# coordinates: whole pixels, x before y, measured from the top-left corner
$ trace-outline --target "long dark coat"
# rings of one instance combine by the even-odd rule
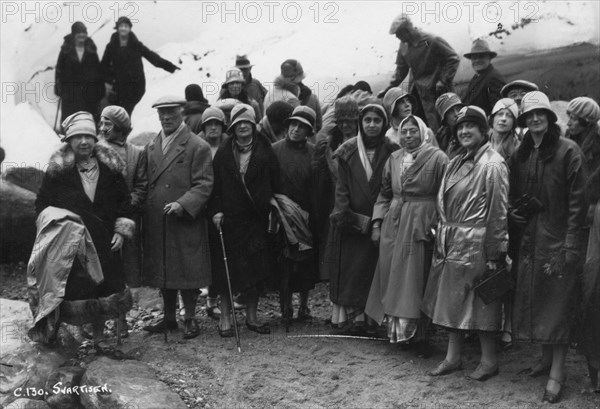
[[[494,105],[498,100],[502,98],[500,92],[502,87],[507,83],[501,73],[490,64],[483,73],[476,73],[470,82],[462,100],[465,105],[474,105],[478,106],[484,110],[488,116],[490,115]]]
[[[337,223],[332,229],[328,239],[325,263],[329,271],[330,283],[330,298],[335,304],[360,308],[365,307],[378,257],[378,250],[371,242],[369,233],[363,234],[356,232],[350,227],[344,226]],[[338,163],[338,178],[336,186],[334,213],[354,212],[370,218],[381,187],[382,175],[384,166],[391,153],[399,147],[387,139],[380,145],[376,149],[372,165],[372,178],[368,180],[359,156],[356,136],[343,144],[336,152]]]
[[[131,209],[127,187],[121,172],[124,164],[115,152],[106,147],[95,145],[94,154],[98,161],[99,173],[94,202],[89,199],[84,190],[78,170],[75,165],[73,152],[67,144],[50,157],[50,164],[42,182],[35,204],[37,214],[49,206],[67,209],[79,215],[90,234],[100,260],[104,281],[97,287],[86,274],[78,274],[76,282],[69,278],[65,297],[71,299],[79,299],[103,297],[123,291],[125,287],[125,279],[122,268],[122,261],[119,252],[110,251],[112,236],[116,232],[128,237],[133,235],[134,223],[131,219]]]
[[[133,32],[130,32],[127,46],[121,48],[118,33],[113,33],[111,37],[110,41],[107,45],[101,62],[106,82],[113,84],[116,95],[116,100],[109,102],[124,107],[130,115],[134,107],[141,99],[145,93],[146,87],[146,81],[143,66],[142,57],[146,59],[153,65],[172,73],[178,68],[175,65],[168,61],[162,58],[156,53],[147,48],[143,43],[139,41]]]
[[[243,181],[239,169],[239,165],[233,153],[234,139],[230,136],[224,141],[214,157],[215,186],[209,205],[209,215],[211,219],[216,214],[221,212],[225,215],[222,227],[232,286],[235,291],[241,291],[257,285],[269,277],[268,241],[267,232],[270,207],[269,201],[275,193],[279,193],[280,179],[279,163],[269,142],[255,133],[255,140],[247,170]],[[225,269],[220,242],[215,243],[211,242],[211,253],[213,264],[213,284],[216,290],[222,293],[226,292]],[[211,230],[215,227],[211,224]]]
[[[88,37],[84,44],[84,52],[81,62],[78,58],[72,34],[66,35],[57,60],[55,76],[55,92],[61,99],[62,120],[74,113],[80,111],[86,111],[92,113],[97,121],[99,119],[99,103],[106,93],[99,59],[96,46],[92,39]]]
[[[162,130],[145,149],[147,160],[148,190],[146,208],[143,223],[143,242],[144,246],[143,273],[147,284],[158,288],[181,289],[195,289],[211,284],[211,270],[205,209],[213,187],[213,172],[210,146],[185,126],[164,156],[162,152]],[[166,219],[166,280],[163,270],[163,209],[166,203],[178,201],[184,209],[184,216],[168,215]]]
[[[576,286],[581,265],[565,265],[564,248],[570,248],[583,256],[582,235],[588,205],[585,194],[585,184],[584,155],[575,142],[560,137],[558,126],[552,125],[543,140],[536,155],[531,134],[527,132],[522,143],[510,160],[511,181],[510,198],[512,206],[525,193],[539,198],[545,209],[530,219],[523,232],[519,248],[518,270],[513,313],[513,336],[517,339],[553,344],[569,342],[571,316],[577,301]]]

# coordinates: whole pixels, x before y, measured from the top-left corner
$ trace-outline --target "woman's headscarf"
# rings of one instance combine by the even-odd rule
[[[430,136],[427,131],[428,131],[427,126],[422,119],[414,115],[410,115],[399,124],[398,130],[401,139],[402,137],[401,131],[404,125],[412,119],[416,121],[420,133],[421,141],[418,147],[410,151],[406,148],[404,148],[405,153],[403,157],[401,168],[403,174],[414,162],[416,157],[421,150],[425,144],[429,143]]]
[[[360,110],[359,117],[359,134],[357,138],[357,145],[360,159],[365,171],[368,180],[370,180],[372,173],[372,168],[366,152],[367,149],[373,149],[385,142],[385,135],[388,125],[388,118],[384,107],[378,102],[374,102],[366,105]],[[373,112],[384,120],[383,121],[382,128],[379,136],[368,140],[364,136],[365,134],[362,123],[362,118],[369,112]]]

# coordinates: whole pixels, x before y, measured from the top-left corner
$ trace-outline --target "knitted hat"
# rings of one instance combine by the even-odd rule
[[[453,131],[455,135],[458,129],[458,128],[461,123],[470,122],[474,123],[480,126],[484,133],[487,133],[488,127],[487,117],[485,111],[479,107],[474,105],[470,105],[462,108],[459,113]]]
[[[256,125],[255,118],[255,112],[252,106],[245,104],[241,103],[234,106],[231,112],[230,124],[227,130],[228,132],[233,129],[234,125],[239,122],[246,121]]]
[[[301,63],[294,59],[288,59],[281,64],[281,76],[292,81],[296,83],[301,82],[305,77],[305,75]]]
[[[406,87],[393,87],[388,90],[384,96],[383,101],[383,105],[386,109],[387,113],[390,117],[392,116],[397,103],[404,98],[408,98],[412,106],[415,107],[417,102],[414,96],[409,93],[406,89]]]
[[[292,116],[284,121],[285,125],[289,126],[290,121],[295,120],[307,125],[311,128],[312,133],[314,133],[314,129],[316,120],[316,114],[314,110],[307,106],[303,106],[301,105],[296,107],[293,111]]]
[[[132,27],[132,23],[130,19],[128,17],[122,16],[120,17],[119,17],[115,25],[114,29],[118,29],[118,28],[121,24],[125,24],[129,25],[130,29]]]
[[[408,25],[412,25],[412,23],[408,15],[404,14],[399,14],[393,21],[390,27],[389,32],[390,35],[394,35],[399,29],[404,27]]]
[[[240,69],[246,68],[250,68],[254,66],[253,64],[249,64],[251,63],[245,54],[243,55],[236,55],[236,59],[235,66]]]
[[[87,29],[84,23],[79,21],[76,22],[71,25],[71,34],[74,35],[75,35],[79,33],[83,33],[87,34]]]
[[[168,108],[173,107],[182,106],[186,104],[186,100],[176,96],[168,95],[170,96],[165,96],[160,98],[153,103],[152,108],[157,108],[155,109],[164,108]]]
[[[597,122],[600,118],[600,108],[598,103],[592,99],[588,97],[577,97],[569,102],[567,109],[567,115],[574,115],[579,118],[584,120],[589,123],[593,123]]]
[[[344,96],[344,97],[337,99],[334,104],[334,113],[336,120],[351,120],[355,121],[358,120],[359,114],[359,109],[357,101],[351,96]]]
[[[224,83],[222,85],[223,88],[227,87],[227,85],[231,83],[238,82],[243,84],[245,82],[242,71],[238,68],[237,67],[233,67],[233,68],[228,69],[226,73],[226,79]]]
[[[503,98],[499,100],[496,103],[493,108],[490,117],[490,121],[496,113],[503,109],[508,109],[511,113],[516,122],[517,117],[518,119],[518,108],[516,103],[513,99],[509,98]]]
[[[288,103],[281,100],[279,100],[272,103],[266,110],[266,115],[268,119],[271,124],[280,124],[282,123],[291,116],[293,111],[294,111],[294,107]]]
[[[223,111],[219,108],[214,106],[209,106],[211,107],[206,108],[202,114],[201,121],[201,129],[204,130],[206,123],[212,120],[218,120],[225,128],[226,122],[225,115]]]
[[[96,127],[93,115],[91,113],[84,111],[79,111],[67,117],[62,123],[62,129],[65,136],[62,142],[67,142],[72,137],[76,135],[86,135],[94,137],[97,141]]]
[[[101,114],[101,116],[108,119],[115,125],[119,128],[126,134],[130,132],[131,128],[131,123],[130,118],[126,110],[122,107],[114,105],[109,105],[104,108]]]
[[[514,88],[522,88],[528,91],[538,91],[539,89],[535,83],[524,80],[515,80],[503,86],[500,92],[502,97],[507,97],[510,90]]]
[[[435,108],[443,122],[446,113],[453,107],[458,106],[461,108],[465,106],[462,102],[460,98],[457,94],[450,92],[441,95],[435,102]]]
[[[207,101],[204,96],[201,87],[197,84],[189,84],[185,89],[185,97],[186,101],[190,101],[207,102]]]
[[[497,52],[491,51],[487,42],[483,39],[476,39],[472,44],[471,52],[464,54],[464,57],[471,59],[474,55],[479,54],[486,54],[490,56],[490,58],[494,58],[497,56]]]
[[[547,95],[539,91],[532,91],[524,95],[521,104],[521,112],[517,119],[517,125],[523,128],[526,127],[526,118],[528,113],[535,110],[544,110],[548,114],[550,123],[557,123],[557,115],[552,111],[550,103]]]

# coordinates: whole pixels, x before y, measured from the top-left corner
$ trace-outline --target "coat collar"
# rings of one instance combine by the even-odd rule
[[[451,189],[453,187],[459,182],[470,175],[473,171],[476,165],[485,153],[491,149],[489,142],[485,142],[475,153],[472,160],[467,160],[467,153],[464,153],[454,158],[448,168],[447,173],[448,178],[445,185],[444,193]],[[463,169],[458,173],[457,173],[459,169]]]
[[[75,168],[75,156],[73,151],[69,145],[65,143],[60,149],[53,153],[50,159],[47,171],[50,175],[55,176],[62,172],[68,171]],[[93,156],[95,156],[99,163],[105,165],[110,171],[122,173],[125,168],[125,164],[123,160],[114,149],[102,143],[97,143],[93,149]]]
[[[546,162],[552,159],[557,149],[559,138],[560,140],[560,128],[555,124],[551,124],[543,139],[539,149],[540,159]],[[534,143],[530,131],[527,131],[517,152],[517,158],[521,161],[527,160],[530,156],[534,148]]]
[[[186,125],[176,137],[171,146],[164,156],[163,154],[161,146],[162,131],[158,133],[152,142],[148,145],[149,153],[149,169],[148,182],[153,183],[169,166],[173,161],[185,151],[186,145],[193,134]]]

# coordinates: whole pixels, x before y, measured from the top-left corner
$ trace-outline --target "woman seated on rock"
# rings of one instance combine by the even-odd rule
[[[34,341],[50,342],[55,339],[60,321],[75,324],[92,323],[94,342],[97,353],[119,358],[123,355],[107,344],[103,334],[105,320],[123,314],[131,308],[131,294],[126,289],[120,250],[125,239],[132,236],[135,224],[129,217],[130,210],[128,189],[121,172],[124,164],[121,158],[110,148],[96,144],[97,140],[95,123],[90,113],[80,111],[66,118],[62,125],[65,132],[66,145],[59,149],[51,158],[35,203],[38,220],[38,235],[28,268],[35,324],[29,334]],[[66,219],[70,226],[52,234],[54,228]],[[86,227],[81,230],[83,241],[77,241],[75,225]]]

